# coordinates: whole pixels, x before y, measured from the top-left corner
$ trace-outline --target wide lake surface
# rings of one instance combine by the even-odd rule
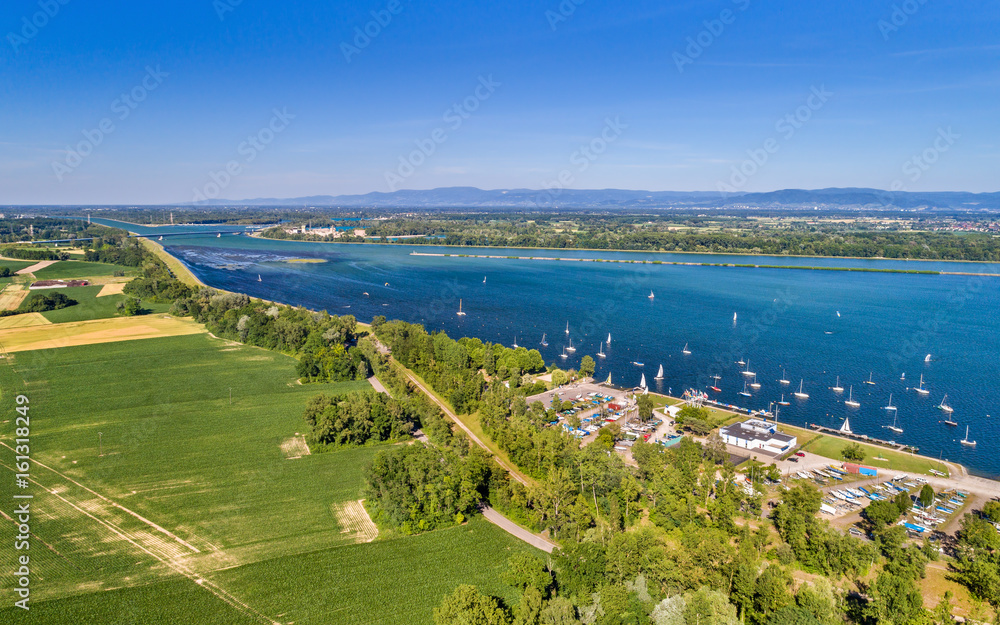
[[[781,422],[839,427],[848,416],[853,432],[916,446],[924,454],[963,463],[977,474],[1000,477],[1000,456],[993,445],[1000,441],[1000,277],[558,261],[472,258],[456,254],[782,265],[1000,273],[998,264],[546,250],[449,248],[428,246],[334,244],[274,241],[241,236],[242,227],[146,227],[96,220],[155,237],[165,234],[161,243],[208,285],[369,321],[377,314],[423,324],[428,330],[539,349],[547,363],[576,368],[584,354],[596,357],[597,377],[621,386],[637,386],[643,374],[652,390],[676,394],[716,384],[722,392],[708,391],[714,400],[753,409],[765,409],[783,397],[792,404],[779,408]],[[761,385],[749,398],[741,395],[750,370]],[[938,408],[945,394],[958,427],[943,424],[947,414]],[[967,428],[977,447],[960,445]],[[860,408],[845,406],[851,388]],[[792,397],[801,384],[809,399]],[[570,340],[577,351],[561,359]],[[916,393],[921,377],[929,395]],[[453,254],[449,256],[420,256],[411,252]],[[595,356],[610,333],[602,359]],[[886,410],[891,395],[898,414]],[[885,429],[895,421],[901,435]],[[662,364],[664,380],[653,379]],[[844,393],[833,392],[838,377]],[[466,315],[458,317],[459,299]],[[289,262],[307,258],[324,262]]]

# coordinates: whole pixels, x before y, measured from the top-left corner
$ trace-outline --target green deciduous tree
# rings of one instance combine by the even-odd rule
[[[463,584],[457,587],[454,592],[444,598],[440,606],[434,609],[434,620],[436,625],[510,625],[511,621],[509,615],[495,598],[480,593],[475,586]]]
[[[841,455],[843,459],[854,462],[859,462],[863,461],[866,455],[863,447],[858,442],[852,442],[844,447],[841,451]]]

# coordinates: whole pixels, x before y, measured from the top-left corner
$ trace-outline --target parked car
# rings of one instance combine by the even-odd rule
[[[788,459],[793,462],[798,462],[799,460],[799,458],[794,456]]]
[[[800,457],[805,457],[805,453],[800,451],[795,453],[796,456],[802,458]]]

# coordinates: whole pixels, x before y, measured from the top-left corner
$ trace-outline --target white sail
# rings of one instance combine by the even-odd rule
[[[655,379],[663,379],[664,377],[664,372],[662,364],[661,364],[658,371],[657,375]]]
[[[845,420],[843,424],[839,430],[839,432],[849,434],[853,433],[850,427],[849,418],[845,418]]]
[[[640,387],[642,388],[646,388],[647,386],[646,380],[644,374],[644,372],[641,377]]]
[[[611,335],[609,332],[608,337],[606,342],[610,345],[611,339]]]

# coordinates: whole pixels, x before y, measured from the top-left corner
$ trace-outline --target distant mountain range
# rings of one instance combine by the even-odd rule
[[[942,209],[975,211],[1000,209],[1000,193],[934,192],[892,192],[867,188],[833,188],[814,190],[789,189],[760,193],[678,192],[610,189],[590,190],[567,189],[555,190],[506,189],[486,190],[470,187],[446,187],[427,190],[401,190],[393,192],[374,192],[361,195],[325,195],[289,198],[259,198],[243,200],[209,200],[190,204],[198,206],[258,206],[431,209],[508,207],[514,209],[534,209],[578,208],[589,209],[669,208],[697,207],[712,208],[741,207],[787,209],[835,208],[878,209]]]

